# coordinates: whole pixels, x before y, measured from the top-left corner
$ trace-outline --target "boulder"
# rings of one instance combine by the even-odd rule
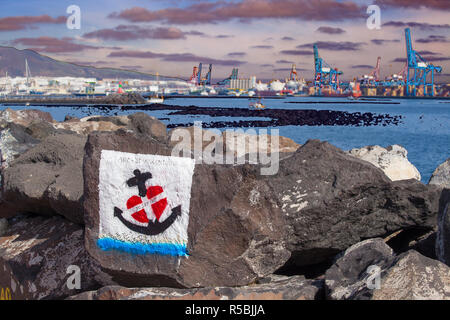
[[[0,236],[1,236],[7,231],[8,227],[8,223],[7,219],[3,218],[0,218]]]
[[[397,257],[392,265],[382,275],[380,289],[373,290],[372,300],[450,300],[450,268],[441,262],[426,257],[413,250],[411,250]]]
[[[108,286],[95,291],[84,292],[80,294],[70,297],[71,300],[313,300],[320,297],[322,290],[322,282],[315,280],[308,280],[301,276],[296,276],[292,277],[288,277],[272,282],[241,287],[216,287],[189,289],[159,288],[129,288],[118,286]]]
[[[398,230],[418,227],[431,230],[436,226],[439,199],[441,191],[438,187],[427,186],[416,180],[391,181],[382,171],[369,163],[351,156],[326,142],[315,140],[309,140],[290,157],[280,161],[278,173],[274,176],[265,176],[266,180],[285,221],[285,230],[286,248],[292,253],[290,263],[299,266],[310,265],[324,261],[330,258],[354,244],[368,238],[384,237]]]
[[[117,282],[126,286],[159,286],[182,287],[227,286],[240,286],[249,284],[260,276],[268,275],[280,267],[289,257],[289,252],[283,248],[282,233],[283,222],[277,204],[270,199],[270,190],[265,182],[255,180],[256,168],[246,166],[204,165],[196,165],[192,179],[191,197],[187,231],[187,247],[188,257],[157,254],[138,254],[116,250],[104,251],[98,244],[100,232],[99,199],[99,169],[102,150],[111,150],[136,154],[154,154],[168,156],[172,153],[167,145],[144,136],[128,132],[121,131],[114,133],[101,132],[89,134],[84,161],[84,176],[85,188],[84,207],[86,215],[86,246],[88,251]],[[122,175],[113,165],[108,165],[113,177]],[[166,175],[176,174],[170,171]]]
[[[186,256],[175,256],[142,252],[138,247],[124,252],[120,246],[108,251],[98,243],[103,229],[110,229],[117,224],[124,209],[120,209],[118,214],[112,208],[104,222],[100,221],[100,201],[109,202],[99,196],[99,173],[102,150],[130,153],[135,161],[143,154],[171,155],[170,145],[132,132],[119,131],[115,133],[100,132],[92,133],[88,139],[84,161],[84,206],[86,217],[86,246],[88,251],[119,284],[126,286],[136,285],[174,287],[245,286],[289,264],[297,267],[314,265],[331,259],[338,253],[364,239],[376,237],[384,237],[396,231],[419,226],[430,230],[435,226],[438,209],[439,188],[425,185],[415,180],[391,182],[382,171],[369,163],[356,158],[327,143],[314,140],[309,141],[287,158],[280,160],[278,172],[273,175],[262,175],[260,165],[195,164],[190,195],[190,207],[187,222],[187,233]],[[120,169],[124,160],[120,158],[105,165],[104,176],[110,179],[125,176]],[[108,186],[117,184],[117,196],[128,191],[125,181],[117,181],[112,184],[110,180],[104,183]],[[120,236],[126,238],[138,237],[132,230]],[[166,176],[175,175],[176,171],[167,170]],[[139,239],[150,240],[154,238],[139,235]]]
[[[385,269],[391,265],[394,259],[394,255],[392,250],[380,237],[363,241],[352,246],[337,256],[335,263],[326,271],[325,278],[325,289],[327,298],[333,300],[366,299],[370,298],[373,292],[368,288],[367,284],[371,275],[369,267],[376,266],[381,269]]]
[[[12,300],[60,299],[88,290],[94,290],[103,286],[113,284],[86,252],[83,245],[83,231],[81,227],[66,220],[58,217],[47,218],[41,217],[23,217],[13,219],[9,228],[0,238],[0,288],[9,289]],[[75,274],[69,266],[78,266],[80,271],[80,289],[73,286],[77,282],[69,277]]]
[[[54,122],[53,118],[50,113],[39,110],[32,109],[20,110],[13,110],[8,108],[0,112],[0,119],[17,124],[22,126],[27,127],[34,121],[51,123]]]
[[[277,152],[281,153],[288,152],[294,152],[298,149],[300,145],[296,143],[291,139],[280,136],[273,136],[265,134],[257,135],[255,130],[255,134],[244,133],[237,131],[225,131],[223,135],[225,150],[232,152],[236,158],[240,158],[246,154],[259,153],[270,153]]]
[[[26,127],[25,132],[28,134],[32,137],[38,140],[42,140],[46,138],[50,135],[55,133],[57,131],[53,125],[49,122],[41,121],[33,121]]]
[[[369,239],[353,246],[337,257],[336,262],[325,274],[325,291],[328,299],[353,300],[435,300],[450,299],[450,268],[441,262],[425,257],[414,250],[410,250],[398,256],[394,255],[389,247],[380,239]],[[374,280],[378,277],[379,281]]]
[[[0,216],[7,217],[24,212],[48,215],[59,214],[76,223],[83,223],[83,211],[81,201],[83,194],[82,162],[86,138],[75,134],[58,133],[50,136],[41,143],[24,153],[11,163],[9,167],[2,171],[3,186],[2,186],[3,202],[0,206],[9,208],[4,211],[0,210]]]
[[[221,147],[224,152],[229,152],[235,158],[240,158],[247,154],[260,152],[267,153],[277,152],[282,153],[293,153],[301,146],[288,138],[281,136],[277,136],[278,141],[272,141],[272,136],[265,134],[257,135],[255,130],[255,134],[251,134],[237,131],[226,131],[222,134],[218,129],[214,131],[210,129],[202,129],[198,128],[198,139],[201,139],[201,144],[202,150],[205,150],[210,144],[215,142],[217,147]],[[181,148],[188,150],[194,151],[194,142],[193,138],[196,132],[193,126],[189,127],[181,127],[173,129],[169,131],[169,144],[173,147],[177,145]],[[190,139],[184,138],[184,134],[189,135]]]
[[[393,145],[386,148],[378,146],[369,146],[358,149],[353,149],[349,151],[349,154],[358,158],[369,162],[379,168],[393,181],[412,179],[421,180],[421,176],[417,168],[408,161],[406,149],[398,145]]]
[[[438,229],[436,237],[436,253],[438,260],[450,266],[450,189],[444,189],[441,195],[439,207],[438,222]]]
[[[128,116],[130,121],[129,126],[130,127],[139,134],[146,135],[163,142],[167,140],[167,129],[166,125],[154,117],[152,117],[142,112],[138,112]]]
[[[445,161],[445,162],[438,166],[434,172],[433,173],[428,183],[429,184],[437,185],[446,188],[450,189],[450,158]]]
[[[111,94],[106,97],[105,102],[109,104],[145,104],[147,101],[138,93],[125,93],[121,94]]]
[[[28,133],[26,132],[26,128],[20,125],[2,120],[0,120],[0,149],[2,166],[7,167],[10,162],[29,149],[33,147],[39,143],[38,139],[34,138]]]
[[[94,131],[115,131],[121,128],[121,127],[117,125],[110,121],[89,121],[86,119],[81,119],[81,121],[71,121],[59,122],[52,125],[57,129],[68,130],[74,132],[80,135],[87,135]]]

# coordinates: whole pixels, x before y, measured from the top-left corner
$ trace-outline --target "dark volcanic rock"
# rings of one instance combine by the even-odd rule
[[[104,285],[113,284],[86,252],[83,245],[83,230],[79,226],[59,217],[46,218],[42,217],[21,217],[14,220],[6,232],[0,236],[0,287],[4,289],[9,288],[12,300],[31,299],[59,299],[88,290],[94,290]],[[68,267],[72,265],[80,267],[80,289],[69,289],[66,283],[72,284],[76,282],[68,281],[73,272],[68,272]]]
[[[35,139],[42,140],[46,138],[57,131],[53,126],[51,123],[42,121],[33,121],[25,130],[25,132]]]
[[[396,257],[382,239],[369,239],[351,247],[338,257],[335,263],[325,274],[325,284],[327,298],[340,300],[344,299],[359,300],[363,299],[382,300],[425,300],[450,299],[450,268],[441,262],[425,257],[414,250],[410,250]],[[375,276],[379,276],[378,285],[375,280]],[[369,268],[378,268],[375,272]]]
[[[426,257],[413,250],[411,250],[398,256],[390,267],[386,271],[382,273],[380,289],[374,289],[372,299],[375,300],[450,300],[450,268],[441,262]]]
[[[316,141],[309,141],[290,156],[280,161],[278,174],[270,176],[261,175],[259,165],[196,165],[192,183],[188,231],[188,258],[153,255],[138,255],[115,251],[101,251],[96,243],[99,236],[99,198],[98,193],[100,153],[102,149],[134,153],[171,155],[168,145],[141,135],[119,131],[115,133],[94,133],[90,135],[86,147],[84,166],[86,227],[86,245],[89,252],[121,285],[132,286],[136,285],[181,287],[240,286],[254,282],[257,278],[269,275],[284,265],[305,266],[317,264],[333,258],[337,253],[364,239],[375,237],[383,237],[395,231],[418,226],[430,230],[435,226],[438,207],[439,188],[426,186],[417,181],[409,180],[398,182],[391,182],[382,171],[371,164],[353,157],[327,143]]]
[[[160,141],[167,141],[167,128],[165,124],[155,118],[148,115],[142,112],[138,112],[128,116],[130,120],[130,127],[132,128],[139,134],[150,136]]]
[[[85,190],[84,207],[86,214],[86,244],[88,251],[118,283],[128,286],[160,286],[183,287],[218,286],[236,286],[250,283],[260,276],[269,274],[282,265],[289,257],[289,252],[283,248],[282,236],[283,220],[278,207],[270,198],[270,190],[265,182],[256,180],[256,169],[248,166],[196,165],[193,178],[188,233],[188,247],[189,257],[160,256],[155,254],[137,255],[130,253],[114,251],[102,251],[97,245],[99,234],[99,170],[100,154],[102,149],[134,153],[170,155],[170,148],[166,145],[144,136],[143,137],[121,131],[114,133],[93,133],[88,138],[84,163],[84,174]]]
[[[443,189],[440,200],[440,205],[438,219],[438,229],[436,239],[436,253],[439,260],[450,266],[450,189]]]
[[[424,185],[416,180],[407,180],[391,182],[382,171],[366,161],[362,161],[346,154],[342,151],[326,142],[311,140],[294,152],[293,156],[280,162],[278,175],[265,177],[284,215],[286,229],[287,249],[293,254],[290,262],[299,266],[313,264],[323,261],[363,239],[386,236],[397,230],[415,227],[419,227],[431,230],[436,225],[439,199],[439,188]]]
[[[140,94],[136,93],[125,93],[123,94],[114,94],[108,95],[105,99],[107,103],[114,104],[142,104],[146,103],[146,101]]]
[[[26,132],[26,128],[21,125],[16,124],[11,122],[7,122],[3,120],[0,120],[0,151],[2,158],[3,166],[6,166],[21,154],[34,146],[39,143],[38,139],[34,138]]]
[[[299,275],[292,277],[288,277],[273,282],[242,287],[223,287],[191,289],[155,288],[128,288],[117,286],[108,286],[95,291],[84,292],[75,296],[70,297],[71,300],[225,300],[313,300],[319,297],[322,285],[321,281],[307,280]]]
[[[325,282],[326,294],[328,299],[344,300],[353,299],[366,299],[370,298],[373,292],[366,286],[370,276],[368,268],[374,266],[384,269],[391,265],[394,259],[394,255],[392,249],[380,238],[376,238],[363,241],[352,246],[338,256],[335,263],[325,274]]]
[[[83,213],[81,201],[83,191],[82,162],[86,138],[75,134],[58,134],[50,136],[41,143],[20,156],[6,169],[2,173],[3,183],[2,187],[4,206],[8,207],[8,216],[25,212],[49,215],[59,214],[76,223],[83,223]]]

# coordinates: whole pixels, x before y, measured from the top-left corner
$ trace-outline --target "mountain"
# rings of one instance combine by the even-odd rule
[[[148,74],[135,71],[111,68],[98,68],[90,66],[84,66],[56,60],[28,49],[21,50],[11,47],[0,46],[0,76],[4,76],[7,71],[9,77],[25,76],[25,59],[27,59],[32,76],[63,77],[61,76],[80,77],[94,77],[99,79],[108,78],[113,78],[124,79],[128,78],[148,80],[152,80],[157,79],[155,75]],[[181,80],[176,78],[159,76],[159,80]]]

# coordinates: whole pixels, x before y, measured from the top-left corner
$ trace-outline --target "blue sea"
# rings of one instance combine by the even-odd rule
[[[436,167],[450,157],[450,100],[410,99],[378,99],[353,103],[345,98],[289,97],[284,99],[265,99],[263,103],[269,108],[278,109],[300,109],[333,110],[352,112],[370,112],[376,114],[385,114],[402,117],[400,125],[374,126],[286,126],[278,127],[280,135],[288,137],[301,145],[309,139],[318,139],[326,141],[344,150],[371,145],[379,145],[385,147],[394,144],[400,144],[408,150],[408,158],[420,171],[422,178],[422,182],[427,183]],[[15,106],[9,108],[16,109],[32,108],[50,112],[56,120],[63,121],[66,115],[81,117],[97,114],[103,115],[124,114],[129,114],[134,112],[121,110],[101,111],[90,108],[58,107],[35,107]],[[203,107],[236,107],[247,108],[250,100],[244,99],[196,98],[166,99],[165,104],[186,106],[193,105]],[[172,123],[187,123],[195,121],[205,122],[231,120],[252,120],[256,118],[238,118],[228,119],[224,117],[194,116],[177,116],[169,115],[170,111],[143,111],[160,119],[167,124]],[[399,104],[387,104],[382,102],[394,102]],[[6,106],[0,106],[0,110],[5,110]],[[289,103],[298,101],[302,104]]]

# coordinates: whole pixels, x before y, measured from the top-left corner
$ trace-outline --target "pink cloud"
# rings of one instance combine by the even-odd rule
[[[235,19],[242,21],[249,21],[254,19],[267,18],[293,18],[306,20],[331,21],[338,21],[348,19],[364,17],[365,12],[364,8],[350,1],[324,0],[243,0],[239,2],[228,2],[222,1],[203,3],[198,3],[185,8],[170,8],[152,11],[141,7],[135,7],[110,14],[109,18],[123,19],[132,22],[146,22],[161,21],[173,24],[190,24],[213,23]]]
[[[20,16],[8,17],[0,18],[0,31],[13,31],[26,29],[31,27],[37,24],[62,24],[66,22],[67,17],[61,16],[54,18],[47,15],[42,15],[40,16]]]

